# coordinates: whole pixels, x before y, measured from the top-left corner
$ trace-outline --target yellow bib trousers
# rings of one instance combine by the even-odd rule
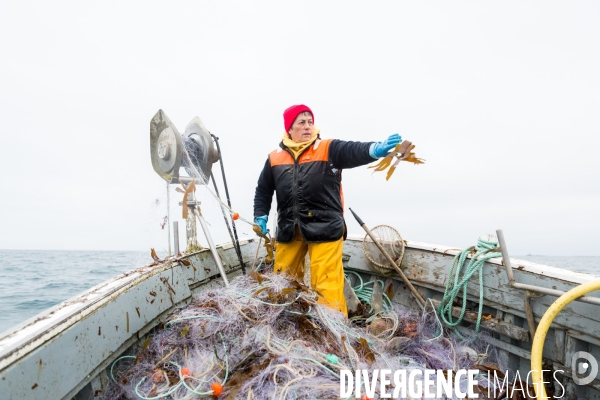
[[[276,243],[276,250],[274,268],[275,273],[283,272],[300,282],[304,281],[304,261],[307,251],[310,258],[310,271],[311,287],[319,294],[318,302],[340,311],[347,316],[347,307],[344,294],[344,277],[342,260],[343,238],[333,242],[313,243],[308,243],[304,240],[296,226],[295,239],[290,243]]]

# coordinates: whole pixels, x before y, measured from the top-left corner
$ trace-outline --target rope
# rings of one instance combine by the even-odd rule
[[[216,201],[221,204],[222,207],[233,216],[235,213],[229,205],[227,204],[217,195],[214,192],[208,185],[202,185]],[[204,179],[204,175],[200,173],[194,164],[190,160],[189,167],[193,172],[192,176]],[[240,215],[238,219],[241,221],[245,222],[251,226],[253,226],[256,224],[252,221],[248,220],[244,218]],[[182,150],[182,156],[186,157],[190,159],[190,157],[184,145]]]
[[[439,327],[440,331],[440,333],[434,337],[429,339],[424,339],[425,342],[431,342],[435,341],[439,339],[443,336],[443,325],[439,318],[438,313],[433,304],[431,300],[431,298],[429,298],[426,302],[425,306],[423,310],[423,315],[422,313],[423,320],[425,320],[427,307],[428,304],[431,305],[432,310],[438,324],[437,326],[436,324],[436,333],[437,331],[437,327]]]
[[[498,249],[498,242],[488,241],[479,238],[476,246],[465,249],[455,256],[450,269],[446,286],[443,298],[438,309],[438,313],[444,324],[450,327],[454,328],[456,334],[463,339],[465,338],[455,328],[463,321],[466,310],[467,300],[467,288],[468,282],[473,275],[478,274],[479,282],[479,302],[478,313],[475,330],[478,335],[482,316],[483,298],[483,266],[486,261],[492,258],[496,258],[501,256],[501,252],[493,251]],[[453,304],[461,292],[463,301],[460,316],[455,320],[452,319]],[[467,256],[475,251],[467,266],[463,269]]]
[[[365,287],[378,281],[383,289],[384,287],[384,282],[381,280],[364,282],[361,276],[357,273],[353,271],[345,271],[345,273],[350,273],[357,276],[359,280],[360,284],[356,285],[352,288],[355,293],[360,301],[370,306],[370,313],[373,309],[371,303],[371,299],[373,292],[373,287]],[[383,303],[383,308],[386,313],[392,311],[393,307],[393,303],[392,302],[385,293],[382,293]]]

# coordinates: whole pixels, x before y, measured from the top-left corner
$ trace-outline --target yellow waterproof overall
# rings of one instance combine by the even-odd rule
[[[294,279],[303,282],[304,276],[304,259],[307,252],[310,258],[310,270],[311,286],[319,295],[318,302],[340,311],[347,316],[347,307],[344,294],[344,277],[342,260],[343,238],[333,242],[315,243],[308,243],[304,240],[296,226],[295,239],[290,243],[276,243],[276,250],[274,268],[275,272],[284,272]]]

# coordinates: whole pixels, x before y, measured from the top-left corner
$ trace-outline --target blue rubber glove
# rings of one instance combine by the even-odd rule
[[[255,217],[254,222],[260,227],[263,234],[267,235],[269,231],[267,228],[268,215],[264,215],[264,216]]]
[[[398,133],[394,133],[396,134],[391,135],[383,142],[377,142],[372,144],[370,148],[369,153],[371,157],[377,159],[386,156],[390,150],[394,148],[398,143],[403,142],[401,137]]]

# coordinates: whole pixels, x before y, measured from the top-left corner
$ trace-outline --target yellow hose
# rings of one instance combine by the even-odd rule
[[[570,290],[558,298],[547,310],[541,320],[537,328],[532,345],[531,360],[531,373],[532,379],[538,400],[547,399],[545,389],[541,382],[542,358],[543,348],[547,332],[558,313],[566,307],[569,303],[586,294],[596,290],[600,290],[600,279],[598,279],[578,286]],[[541,390],[536,389],[541,387]]]

